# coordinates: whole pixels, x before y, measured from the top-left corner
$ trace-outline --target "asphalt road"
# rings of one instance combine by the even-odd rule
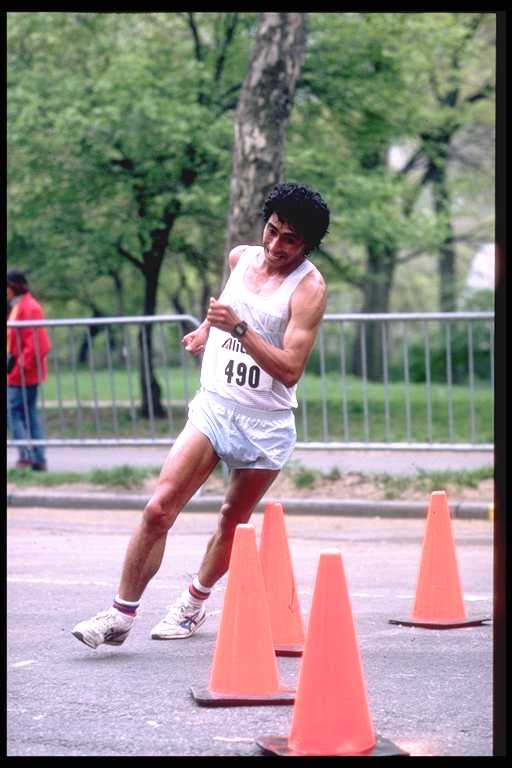
[[[15,508],[8,510],[8,641],[7,676],[8,756],[262,756],[255,739],[269,735],[287,736],[291,721],[292,706],[200,708],[190,695],[190,686],[207,686],[222,608],[226,577],[218,583],[209,602],[210,616],[198,634],[184,641],[153,642],[149,637],[150,630],[195,571],[217,517],[208,513],[183,513],[170,534],[163,566],[146,591],[136,624],[124,646],[89,649],[70,635],[74,624],[108,606],[116,587],[125,547],[139,513],[132,511],[77,510]],[[388,619],[405,617],[411,611],[425,525],[423,520],[342,518],[287,516],[286,526],[301,609],[307,622],[320,551],[336,546],[342,554],[374,730],[414,756],[492,756],[492,623],[464,629],[434,630],[390,625]],[[453,531],[466,610],[469,616],[492,616],[492,522],[477,520],[453,520]],[[295,686],[300,659],[279,657],[278,665],[283,685]],[[252,521],[259,537],[263,515],[254,514]]]

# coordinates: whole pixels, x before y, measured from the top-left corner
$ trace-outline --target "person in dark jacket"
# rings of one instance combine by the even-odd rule
[[[51,342],[44,327],[7,328],[7,400],[9,429],[14,440],[32,439],[37,440],[44,440],[44,430],[38,411],[37,401],[39,385],[46,379],[47,373],[46,357],[51,348]],[[44,319],[44,313],[40,304],[31,293],[24,273],[16,269],[7,271],[7,299],[10,309],[7,318],[8,322],[39,320]],[[35,445],[31,446],[20,446],[17,468],[31,468],[38,471],[45,471],[47,467],[44,446]]]

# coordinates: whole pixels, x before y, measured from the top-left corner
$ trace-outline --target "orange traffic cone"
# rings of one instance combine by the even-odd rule
[[[297,593],[285,525],[283,509],[281,503],[266,503],[265,508],[259,550],[260,559],[266,591],[275,653],[279,656],[300,656],[303,650],[304,640],[304,628]]]
[[[288,737],[269,736],[257,739],[256,743],[267,752],[285,756],[300,756],[398,755],[405,753],[389,741],[377,736],[372,725],[353,619],[341,555],[338,549],[327,549],[321,552],[298,683],[291,727]]]
[[[227,706],[277,704],[293,704],[295,692],[280,686],[276,659],[274,650],[265,588],[257,549],[255,528],[248,524],[239,524],[236,528],[230,561],[227,584],[208,688],[199,690],[191,689],[193,697],[200,706]]]
[[[468,618],[464,606],[446,491],[436,491],[431,494],[427,518],[415,598],[411,616],[405,619],[390,619],[388,623],[439,629],[473,626],[489,620],[489,618]]]

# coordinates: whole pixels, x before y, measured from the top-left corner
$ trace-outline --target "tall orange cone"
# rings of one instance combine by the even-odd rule
[[[465,611],[447,497],[446,491],[436,491],[431,493],[414,603],[410,617],[405,619],[390,619],[389,623],[410,626],[443,629],[478,625],[490,618],[468,618]]]
[[[321,552],[301,665],[291,726],[288,737],[271,736],[258,738],[255,742],[266,752],[289,756],[305,756],[394,755],[405,754],[399,748],[375,734],[370,714],[362,668],[340,550],[327,548]]]
[[[210,706],[229,706],[275,704],[293,704],[294,691],[280,687],[276,657],[274,650],[265,588],[257,549],[255,528],[248,524],[239,524],[236,528],[230,561],[226,590],[209,682],[208,689],[191,689],[192,696],[199,705]]]
[[[264,515],[260,541],[259,554],[267,596],[274,647],[277,656],[300,656],[303,650],[305,633],[296,587],[286,530],[283,509],[281,503],[266,503],[264,510]]]

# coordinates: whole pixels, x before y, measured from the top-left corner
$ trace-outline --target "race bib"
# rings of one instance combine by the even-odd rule
[[[226,385],[257,391],[271,391],[273,378],[261,368],[245,350],[240,340],[229,335],[218,349],[217,356],[216,379]]]

